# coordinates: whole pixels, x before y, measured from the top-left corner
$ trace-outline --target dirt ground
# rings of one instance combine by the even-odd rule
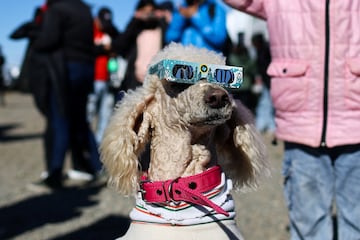
[[[126,232],[129,224],[128,214],[133,205],[132,199],[125,198],[103,185],[89,184],[70,182],[65,190],[54,192],[35,192],[29,188],[29,184],[39,179],[40,174],[44,168],[41,136],[44,128],[44,120],[34,107],[31,95],[15,92],[7,92],[6,97],[6,106],[0,106],[0,159],[1,163],[0,176],[0,239],[35,240],[59,239],[90,240],[100,240],[113,239],[122,235]],[[287,230],[288,220],[282,193],[281,160],[282,162],[282,142],[275,146],[270,144],[270,139],[264,136],[267,143],[270,155],[272,170],[272,178],[266,180],[258,190],[250,193],[234,193],[237,211],[236,221],[246,240],[282,240],[289,239],[289,234]]]

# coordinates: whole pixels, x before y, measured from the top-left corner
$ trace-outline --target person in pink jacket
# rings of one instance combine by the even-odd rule
[[[289,212],[291,239],[330,240],[334,237],[341,240],[360,239],[360,116],[360,1],[350,0],[291,0],[222,0],[234,8],[261,18],[267,21],[272,59],[267,71],[271,78],[271,95],[276,112],[277,138],[283,140],[285,145],[283,172],[285,180],[284,191]],[[332,215],[334,202],[336,206],[336,224],[337,232],[333,228]]]

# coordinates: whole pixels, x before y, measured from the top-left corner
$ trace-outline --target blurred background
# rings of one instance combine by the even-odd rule
[[[2,21],[0,21],[0,52],[6,57],[6,61],[3,67],[4,71],[5,84],[8,88],[12,88],[15,84],[16,80],[20,73],[21,64],[24,56],[28,40],[24,39],[15,41],[9,38],[10,35],[19,25],[32,19],[35,9],[43,4],[45,0],[18,0],[14,1],[2,1],[0,4],[0,16],[2,16]],[[265,23],[258,19],[254,18],[235,10],[231,9],[220,1],[216,0],[225,7],[228,16],[226,25],[227,25],[229,36],[236,45],[237,41],[238,32],[250,32],[246,35],[245,40],[248,46],[251,47],[251,33],[261,31],[267,36]],[[129,1],[107,0],[84,0],[91,6],[94,16],[101,7],[106,6],[113,10],[114,16],[114,23],[119,30],[123,31],[130,20],[136,6],[137,2],[133,0]],[[183,0],[174,0],[170,1],[164,0],[155,1],[159,4],[166,2],[172,2],[175,7],[179,5]]]

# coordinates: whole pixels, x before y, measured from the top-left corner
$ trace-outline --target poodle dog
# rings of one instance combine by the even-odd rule
[[[252,115],[240,102],[236,102],[228,91],[219,84],[211,83],[205,78],[191,84],[172,82],[155,74],[148,73],[142,86],[133,91],[129,91],[116,106],[100,147],[101,158],[109,177],[109,184],[121,193],[127,195],[135,195],[136,205],[130,213],[131,223],[127,233],[121,239],[233,239],[243,239],[235,223],[235,208],[231,193],[231,189],[251,189],[257,186],[261,176],[268,175],[269,171],[265,147],[261,137],[254,127]],[[222,55],[208,50],[172,43],[159,52],[152,60],[151,65],[165,59],[171,59],[209,64],[224,65],[226,60]],[[144,169],[144,164],[139,158],[148,146],[150,146],[150,156],[148,168]]]

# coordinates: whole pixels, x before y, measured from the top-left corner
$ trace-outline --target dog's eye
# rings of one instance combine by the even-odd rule
[[[165,89],[168,95],[172,97],[175,97],[180,93],[184,91],[192,85],[190,84],[182,83],[168,82],[165,87]]]
[[[173,90],[181,92],[185,90],[189,87],[191,86],[191,84],[181,83],[171,83],[171,87]]]

